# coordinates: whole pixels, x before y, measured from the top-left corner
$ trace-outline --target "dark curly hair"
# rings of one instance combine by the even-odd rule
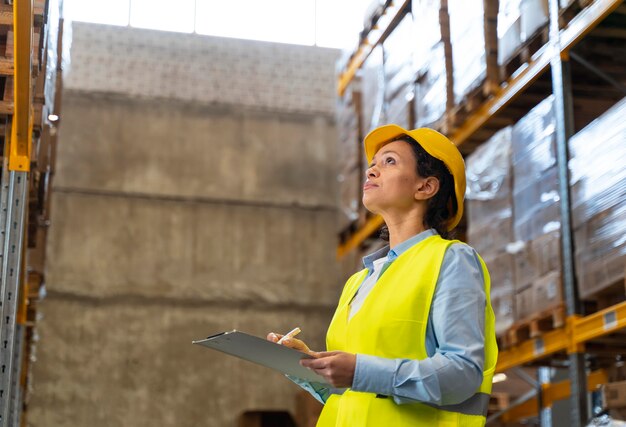
[[[429,228],[433,228],[437,231],[439,235],[445,239],[450,239],[454,238],[454,230],[447,231],[447,226],[448,222],[456,212],[458,208],[454,190],[454,181],[452,176],[448,169],[442,161],[428,154],[420,144],[414,139],[407,135],[401,135],[393,141],[400,140],[407,142],[411,147],[416,160],[416,171],[419,177],[434,177],[438,179],[439,183],[439,190],[432,198],[428,200],[428,207],[426,215],[424,219],[424,227]],[[386,225],[382,227],[380,235],[381,239],[389,242],[389,232]]]

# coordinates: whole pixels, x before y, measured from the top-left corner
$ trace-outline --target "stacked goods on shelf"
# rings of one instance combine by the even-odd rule
[[[414,38],[414,26],[411,13],[407,13],[383,43],[385,84],[384,85],[384,98],[386,118],[389,123],[394,123],[406,128],[413,128],[413,103],[415,74],[412,64],[412,58],[410,54],[412,47],[415,43]]]
[[[619,381],[606,384],[602,387],[602,408],[608,410],[611,417],[615,419],[626,419],[626,381]]]
[[[498,57],[498,64],[502,65],[508,61],[518,49],[521,44],[520,0],[500,0],[497,21]]]
[[[576,253],[575,258],[580,298],[586,299],[606,293],[617,293],[624,297],[624,279],[626,263],[626,170],[626,123],[624,119],[626,112],[626,97],[572,137],[569,143],[571,156],[570,165],[570,177],[572,212],[572,223]]]
[[[513,238],[512,225],[512,195],[511,128],[507,127],[498,132],[489,140],[475,150],[466,160],[467,168],[467,188],[466,201],[468,220],[468,243],[476,249],[485,261],[489,270],[491,279],[491,301],[496,317],[496,333],[499,337],[511,326],[515,319],[514,312],[513,256],[505,250]]]
[[[499,6],[497,27],[498,41],[498,63],[501,67],[501,78],[506,79],[522,64],[529,61],[531,56],[547,41],[547,32],[541,33],[546,37],[535,37],[541,29],[547,26],[549,17],[548,0],[501,0]]]
[[[338,100],[336,108],[339,140],[338,154],[339,168],[338,180],[340,189],[339,200],[340,207],[339,230],[343,231],[350,227],[359,217],[362,180],[364,171],[361,150],[362,131],[361,122],[361,95],[359,91],[358,81],[352,81],[342,96]]]
[[[486,76],[486,68],[485,17],[483,5],[483,0],[448,0],[449,28],[449,35],[452,52],[453,90],[455,104],[462,104],[469,94],[482,84]]]
[[[441,6],[439,0],[413,0],[412,5],[412,13],[414,20],[414,31],[415,47],[411,52],[413,56],[413,68],[417,73],[417,82],[415,86],[415,101],[414,106],[416,127],[432,127],[441,129],[444,121],[448,98],[447,89],[446,60],[440,20],[440,12]]]
[[[386,122],[384,107],[384,101],[385,89],[384,91],[385,78],[383,64],[383,50],[382,46],[377,46],[372,51],[363,64],[361,72],[362,84],[362,112],[363,130],[365,135],[378,126]]]
[[[515,243],[509,246],[509,251],[514,253],[514,271],[516,295],[516,315],[518,320],[524,320],[544,311],[562,307],[562,293],[560,259],[560,219],[556,157],[554,98],[550,96],[535,107],[513,127],[512,136],[513,182],[513,235]]]
[[[525,42],[533,37],[536,32],[548,24],[549,20],[549,7],[548,0],[521,0],[520,5],[520,19],[521,41]]]
[[[58,118],[60,107],[60,95],[62,84],[62,76],[59,70],[66,70],[69,64],[69,49],[71,37],[71,26],[62,19],[62,0],[36,0],[34,4],[33,51],[32,83],[33,129],[30,171],[29,177],[27,218],[25,218],[26,238],[24,242],[25,268],[23,291],[20,296],[26,299],[25,304],[20,303],[16,322],[24,327],[23,344],[14,350],[17,358],[21,356],[19,388],[20,407],[26,412],[32,390],[32,362],[36,360],[38,308],[39,300],[45,296],[45,251],[50,218],[50,197],[52,177],[54,173]],[[14,56],[13,29],[8,20],[0,22],[0,41],[6,49],[2,51],[11,62]],[[10,99],[10,108],[0,108],[0,115],[13,114],[13,76],[5,76],[4,81],[4,98],[0,103]],[[11,6],[5,5],[0,8],[2,16],[11,18],[13,11]],[[26,424],[24,416],[21,424]]]
[[[386,0],[372,0],[369,4],[364,14],[363,21],[363,34],[366,34],[374,29],[380,18],[384,15],[386,7]]]

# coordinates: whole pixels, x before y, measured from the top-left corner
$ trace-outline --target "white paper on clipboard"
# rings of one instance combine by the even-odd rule
[[[313,371],[300,365],[299,360],[313,357],[305,353],[275,343],[259,337],[247,334],[240,331],[235,330],[210,336],[206,339],[194,341],[191,343],[200,345],[267,367],[288,375],[331,387],[324,379]]]

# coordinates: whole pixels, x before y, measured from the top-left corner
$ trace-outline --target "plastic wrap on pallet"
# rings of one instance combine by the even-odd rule
[[[572,219],[574,228],[578,227],[600,213],[626,200],[626,122],[624,118],[626,114],[626,97],[571,138],[569,143],[571,159],[569,163],[572,207]],[[626,235],[626,228],[622,229]]]
[[[46,31],[47,35],[46,48],[45,46],[47,56],[46,61],[44,91],[44,97],[45,101],[44,110],[44,120],[48,121],[48,115],[54,112],[57,78],[58,62],[59,28],[61,15],[59,0],[48,0],[47,20]]]
[[[541,28],[548,24],[549,16],[549,9],[548,0],[521,0],[520,7],[520,16],[521,42],[525,41],[529,39]]]
[[[468,217],[468,243],[476,248],[481,254],[504,251],[507,244],[512,241],[512,198],[511,177],[512,173],[511,148],[512,127],[506,127],[498,132],[489,140],[475,150],[466,160],[466,171],[467,179],[466,202]]]
[[[414,69],[419,72],[425,68],[432,65],[429,58],[431,54],[432,49],[442,41],[442,34],[440,22],[440,12],[441,4],[440,0],[412,0],[412,13],[414,22],[415,40],[415,46],[412,50]]]
[[[513,256],[502,250],[495,252],[491,248],[486,248],[481,254],[489,271],[491,282],[490,298],[496,319],[496,334],[500,335],[512,324],[515,319],[515,307],[513,298],[514,294]]]
[[[382,46],[377,46],[372,51],[363,64],[362,69],[362,117],[364,129],[364,134],[366,134],[371,130],[385,122],[384,101],[384,94],[385,80],[383,64],[383,51]]]
[[[361,131],[360,126],[360,101],[361,103],[359,80],[355,79],[348,87],[342,96],[337,99],[336,108],[336,116],[338,131],[338,155],[339,165],[341,170],[358,166],[360,159]]]
[[[542,277],[550,273],[561,269],[560,231],[552,231],[523,244],[512,250],[510,245],[508,249],[513,256],[514,266],[513,264],[515,288],[520,289],[532,284]]]
[[[415,82],[416,74],[412,62],[412,57],[411,52],[416,44],[413,19],[411,14],[407,14],[397,25],[383,43],[385,84],[385,102],[389,102],[396,97],[402,91]]]
[[[535,316],[543,311],[554,309],[563,303],[563,297],[561,276],[560,271],[552,271],[547,274],[539,278],[535,279],[535,281],[517,289],[514,297],[516,305],[515,310],[516,321],[521,321]]]
[[[444,116],[446,110],[447,90],[447,79],[446,75],[444,47],[443,42],[439,42],[429,52],[427,61],[428,65],[420,74],[417,82],[415,86],[415,122],[416,127],[437,127],[436,123],[440,121]]]
[[[369,31],[372,27],[373,22],[376,22],[383,13],[385,9],[386,0],[372,0],[367,7],[364,14],[363,19],[363,26],[365,31]]]
[[[554,101],[552,95],[540,103],[514,125],[512,133],[513,181],[513,228],[515,240],[524,241],[529,241],[546,233],[560,228],[558,177],[556,166],[555,143],[555,118],[553,108]]]
[[[619,204],[608,208],[604,211],[594,216],[574,230],[574,236],[576,251],[576,264],[580,298],[588,298],[605,291],[614,286],[620,293],[624,294],[624,280],[626,273],[626,200]]]
[[[64,4],[62,1],[61,5],[62,27],[62,44],[61,53],[62,57],[60,62],[63,75],[64,80],[71,69],[71,58],[70,54],[71,50],[73,33],[72,30],[72,22],[65,15],[64,10]]]
[[[581,298],[589,298],[599,293],[605,292],[617,283],[616,287],[623,293],[626,260],[626,124],[623,118],[626,111],[626,97],[570,139],[570,180],[572,199],[572,218],[576,251],[576,263],[579,291]]]
[[[414,84],[416,76],[411,57],[411,51],[415,45],[414,23],[411,14],[407,14],[387,38],[383,44],[384,57],[385,89],[384,101],[387,121],[405,127],[413,127],[412,118],[412,105],[414,93]]]
[[[448,0],[448,7],[450,22],[450,40],[452,47],[452,55],[454,90],[455,103],[460,104],[466,95],[481,84],[486,74],[486,62],[483,0]]]
[[[361,189],[363,182],[361,169],[356,167],[354,168],[348,168],[340,172],[337,178],[339,186],[339,204],[340,208],[339,213],[339,232],[343,231],[359,218],[359,209],[361,202]]]
[[[399,91],[393,99],[389,100],[386,106],[386,117],[388,122],[396,124],[405,128],[414,128],[414,104],[415,88],[413,84],[409,86],[405,86],[400,92]]]
[[[496,252],[487,252],[480,254],[488,268],[491,281],[491,291],[498,294],[503,293],[513,292],[515,279],[513,265],[514,260],[512,255],[503,250]]]
[[[512,325],[516,319],[514,292],[500,292],[496,293],[492,292],[490,296],[491,302],[495,317],[495,332],[497,336],[503,335]]]
[[[506,127],[495,134],[486,142],[477,148],[466,160],[467,189],[466,196],[467,200],[486,201],[502,198],[510,199],[511,190],[510,186],[511,164],[511,145],[512,127]],[[510,205],[506,215],[510,217]]]
[[[520,2],[523,0],[500,0],[497,21],[498,53],[498,63],[501,65],[507,62],[521,44]]]

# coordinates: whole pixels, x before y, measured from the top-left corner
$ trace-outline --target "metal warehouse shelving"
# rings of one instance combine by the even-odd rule
[[[608,382],[605,371],[594,372],[588,379],[585,370],[585,356],[586,344],[626,328],[626,302],[615,305],[588,316],[582,316],[574,275],[572,231],[570,213],[567,143],[574,130],[572,113],[573,109],[572,88],[570,69],[570,50],[579,43],[614,11],[624,9],[624,0],[595,0],[576,15],[565,28],[559,29],[559,0],[550,0],[549,40],[532,56],[531,60],[500,86],[492,96],[472,111],[464,121],[449,133],[450,139],[460,147],[471,142],[478,144],[487,139],[484,134],[492,133],[507,122],[507,109],[549,70],[557,117],[557,154],[560,186],[559,190],[562,229],[561,248],[563,256],[563,284],[568,317],[564,327],[550,331],[500,352],[497,368],[498,372],[548,359],[564,352],[569,360],[570,380],[563,383],[542,385],[542,396],[539,401],[534,394],[502,416],[504,420],[510,421],[535,414],[543,407],[549,407],[553,401],[570,397],[572,413],[572,425],[583,425],[588,420],[586,394],[599,384]],[[352,57],[338,81],[338,94],[342,94],[367,56],[378,43],[382,43],[407,8],[407,2],[402,2],[401,7],[391,9],[395,16],[387,18],[388,26],[382,28],[372,42],[368,37]],[[354,232],[349,235],[337,248],[337,256],[341,258],[359,247],[383,225],[382,217],[373,216]],[[596,74],[601,74],[587,63],[586,67]]]
[[[43,264],[48,223],[49,193],[54,163],[59,102],[61,57],[54,52],[60,52],[62,22],[59,3],[54,0],[14,0],[10,5],[8,1],[0,3],[0,44],[2,48],[0,62],[0,79],[3,95],[0,99],[0,136],[4,145],[0,191],[0,308],[2,321],[0,327],[0,400],[0,427],[25,425],[33,347],[36,340],[35,328],[37,303],[43,284]]]

